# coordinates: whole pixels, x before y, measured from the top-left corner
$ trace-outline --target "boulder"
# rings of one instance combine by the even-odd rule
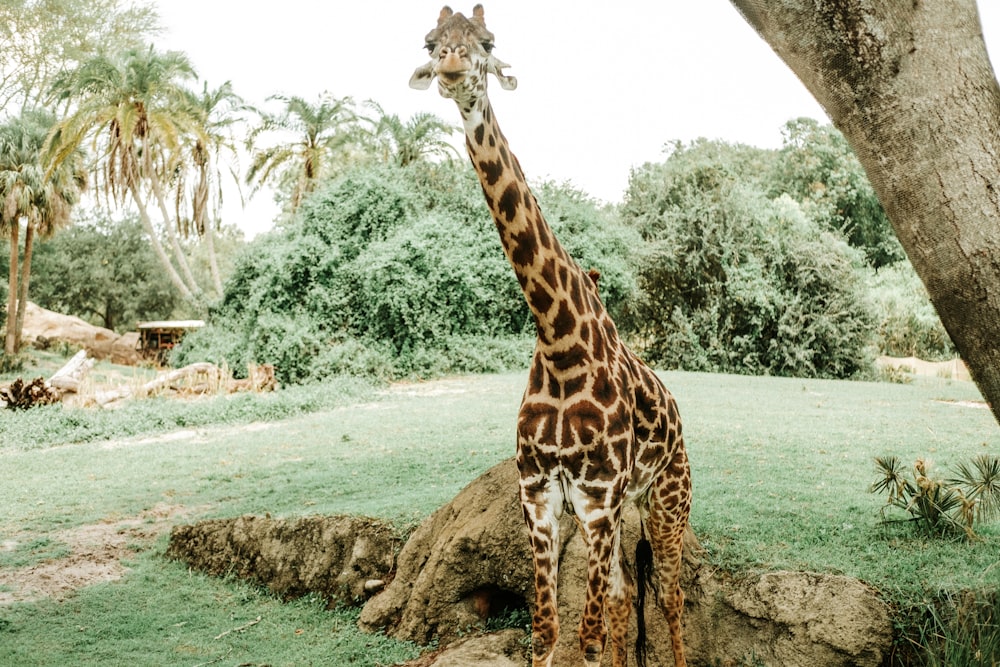
[[[34,344],[39,340],[48,345],[55,341],[61,342],[77,348],[86,349],[90,356],[99,359],[110,359],[115,363],[130,365],[138,364],[141,360],[137,347],[138,333],[122,336],[111,330],[93,325],[77,317],[59,314],[40,307],[32,302],[27,303],[21,338],[28,344]]]

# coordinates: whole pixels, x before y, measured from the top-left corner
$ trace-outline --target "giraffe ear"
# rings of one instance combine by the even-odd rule
[[[517,79],[513,76],[504,75],[502,70],[511,66],[491,56],[487,67],[488,71],[495,75],[501,86],[504,90],[514,90],[517,86]]]
[[[485,28],[484,9],[482,4],[477,4],[473,9],[473,14],[472,21],[478,23]]]
[[[409,80],[409,87],[419,90],[426,90],[430,85],[434,77],[433,65],[431,61],[416,69]]]

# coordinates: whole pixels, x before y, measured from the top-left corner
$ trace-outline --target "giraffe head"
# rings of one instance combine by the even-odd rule
[[[517,84],[516,77],[503,75],[502,70],[509,66],[496,58],[492,53],[494,36],[485,26],[483,5],[478,4],[474,7],[472,17],[468,18],[446,6],[441,10],[436,27],[428,33],[425,39],[431,58],[428,63],[416,69],[410,80],[410,86],[417,89],[427,89],[436,76],[441,95],[467,104],[486,97],[487,74],[494,74],[505,90],[513,90]]]

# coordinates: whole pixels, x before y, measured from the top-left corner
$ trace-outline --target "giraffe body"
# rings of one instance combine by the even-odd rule
[[[685,666],[680,622],[684,598],[679,583],[683,540],[691,501],[690,473],[675,400],[654,373],[625,346],[600,299],[595,279],[576,264],[552,233],[498,125],[486,92],[487,74],[494,74],[506,90],[516,88],[516,80],[502,73],[507,66],[492,55],[493,35],[485,27],[482,5],[476,6],[470,19],[445,7],[425,41],[432,60],[414,72],[410,86],[426,89],[436,77],[440,94],[456,100],[462,116],[468,153],[477,172],[509,262],[513,268],[536,323],[538,337],[517,423],[517,463],[520,476],[520,499],[531,542],[535,575],[535,602],[532,622],[533,666],[550,667],[559,630],[557,599],[559,519],[564,510],[572,513],[587,544],[589,556],[585,606],[578,632],[585,665],[598,667],[609,640],[613,667],[625,667],[627,626],[636,585],[621,562],[621,519],[625,501],[637,502],[657,575],[657,597],[670,625],[675,666]]]

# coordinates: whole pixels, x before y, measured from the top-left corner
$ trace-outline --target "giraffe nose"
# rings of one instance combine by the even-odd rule
[[[454,55],[461,58],[467,56],[468,52],[467,47],[463,45],[446,46],[448,45],[442,47],[439,57],[444,58],[447,56]]]
[[[459,78],[467,72],[468,66],[464,59],[467,54],[467,50],[465,46],[459,46],[455,47],[443,47],[440,53],[439,63],[437,69],[439,74],[451,79]]]

